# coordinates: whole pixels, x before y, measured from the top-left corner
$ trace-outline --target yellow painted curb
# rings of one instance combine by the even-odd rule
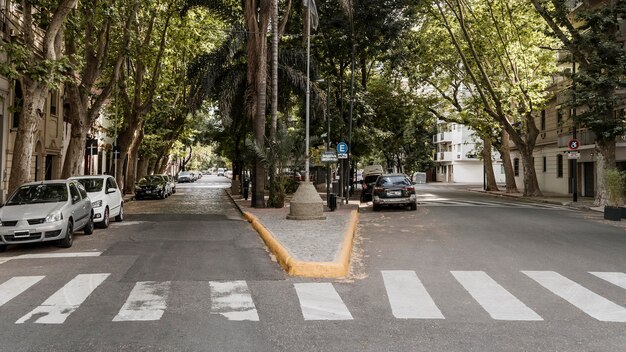
[[[358,212],[354,209],[351,213],[350,223],[345,233],[339,255],[337,260],[333,262],[307,262],[294,259],[284,246],[277,240],[270,231],[266,229],[256,216],[248,212],[243,212],[244,217],[260,235],[270,250],[276,257],[279,263],[289,275],[306,277],[327,278],[335,278],[347,276],[349,269],[349,263],[352,250],[353,241],[358,221]]]

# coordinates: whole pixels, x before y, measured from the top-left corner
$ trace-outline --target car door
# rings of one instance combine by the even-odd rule
[[[72,205],[72,216],[74,220],[74,229],[78,229],[84,226],[84,225],[88,219],[88,214],[87,212],[91,209],[88,209],[86,203],[81,194],[78,187],[77,183],[73,182],[69,184],[71,201]],[[88,199],[87,197],[84,198]]]
[[[113,177],[108,177],[106,180],[106,185],[105,192],[107,192],[106,196],[107,198],[110,209],[110,214],[113,216],[118,216],[122,200],[121,193]],[[115,189],[115,191],[109,193],[109,189]]]

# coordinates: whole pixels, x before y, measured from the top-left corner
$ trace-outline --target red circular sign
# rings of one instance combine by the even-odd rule
[[[571,150],[577,150],[579,148],[580,144],[580,142],[576,139],[570,139],[568,143],[568,148]]]

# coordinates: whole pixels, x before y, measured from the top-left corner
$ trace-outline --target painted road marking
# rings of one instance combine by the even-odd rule
[[[12,278],[0,285],[0,307],[6,303],[20,294],[44,278],[46,276],[20,276]]]
[[[211,308],[211,314],[218,314],[224,316],[229,320],[238,321],[259,321],[259,317],[249,289],[245,281],[232,281],[224,282],[210,281],[212,307]]]
[[[18,320],[15,324],[21,324],[26,322],[32,318],[38,318],[34,323],[53,324],[62,324],[70,314],[74,312],[87,298],[110,274],[104,273],[102,274],[82,274],[78,275],[55,293],[39,306],[29,313]]]
[[[162,316],[167,306],[167,300],[170,292],[171,282],[161,282],[148,281],[144,282],[137,282],[133,288],[122,308],[114,318],[113,321],[146,321],[159,320]]]
[[[599,321],[618,322],[626,322],[626,309],[593,292],[571,280],[553,271],[521,271],[525,274],[555,294],[559,296]]]
[[[65,253],[49,253],[27,254],[19,255],[17,256],[0,258],[0,265],[14,259],[41,259],[64,258],[91,257],[100,256],[103,252],[69,252]]]
[[[538,321],[543,320],[540,316],[496,282],[483,271],[450,271],[456,279],[485,310],[493,319],[500,320],[529,321]]]
[[[602,279],[622,288],[626,289],[626,274],[618,272],[590,272],[590,274],[594,275]]]
[[[298,283],[294,285],[301,305],[303,316],[305,320],[352,320],[353,318],[351,314],[338,294],[331,283]]]
[[[381,271],[393,315],[397,318],[404,319],[444,319],[443,315],[419,279],[414,271],[395,270],[393,271]]]

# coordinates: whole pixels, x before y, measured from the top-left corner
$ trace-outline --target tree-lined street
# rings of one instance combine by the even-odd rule
[[[0,323],[3,349],[14,351],[75,351],[79,350],[106,351],[154,350],[159,351],[255,350],[349,351],[412,350],[435,351],[516,351],[520,350],[619,351],[623,345],[623,325],[626,320],[623,250],[626,246],[622,228],[605,223],[599,214],[551,204],[531,203],[472,192],[461,186],[421,185],[419,210],[392,209],[376,212],[363,208],[350,277],[337,280],[287,277],[223,191],[229,179],[208,175],[194,183],[179,185],[178,193],[165,200],[132,201],[126,205],[127,219],[91,236],[78,236],[72,249],[59,250],[51,246],[25,246],[5,253],[0,260]],[[84,257],[46,257],[80,252],[93,255]]]

